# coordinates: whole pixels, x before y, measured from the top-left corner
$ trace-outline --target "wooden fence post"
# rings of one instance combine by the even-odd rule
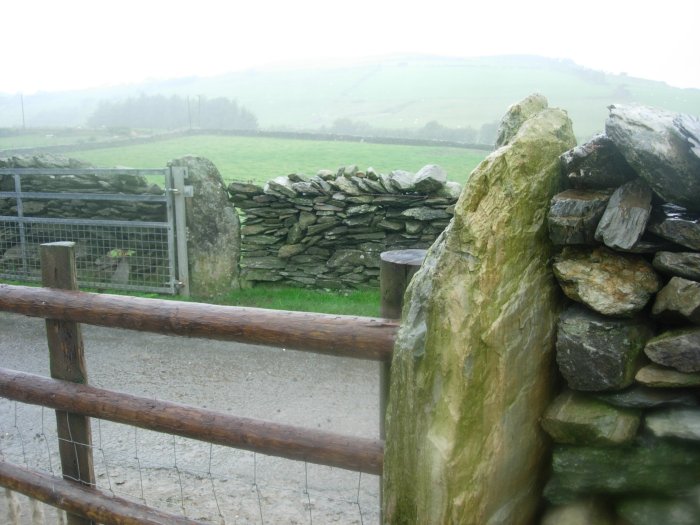
[[[92,440],[89,418],[57,410],[56,415],[60,458],[64,478],[91,487],[95,486],[92,449]],[[47,319],[46,326],[49,351],[51,377],[80,384],[87,384],[87,373],[80,325],[76,322]],[[41,245],[42,283],[44,287],[72,290],[78,290],[76,272],[74,242],[56,242]],[[68,514],[68,525],[92,525],[93,521],[74,514]]]
[[[380,317],[400,320],[404,294],[411,279],[420,267],[428,250],[418,249],[407,249],[383,252],[380,256]],[[379,388],[380,398],[380,438],[384,441],[386,436],[385,427],[385,419],[389,396],[391,369],[391,361],[380,362],[380,384]],[[382,480],[380,480],[380,508],[383,508],[383,495]]]

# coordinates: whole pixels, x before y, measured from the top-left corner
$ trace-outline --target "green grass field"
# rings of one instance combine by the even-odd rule
[[[70,156],[84,160],[100,167],[125,166],[143,168],[164,168],[169,160],[190,154],[206,157],[216,165],[225,181],[253,181],[262,183],[278,176],[293,173],[313,175],[320,169],[336,169],[343,165],[356,164],[362,169],[372,166],[376,170],[387,173],[395,169],[416,171],[427,164],[438,164],[447,171],[449,180],[464,183],[473,169],[486,156],[487,152],[457,148],[389,145],[343,142],[219,136],[184,137],[133,146],[71,152]]]

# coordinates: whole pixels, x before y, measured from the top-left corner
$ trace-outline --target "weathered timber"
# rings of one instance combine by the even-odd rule
[[[184,517],[159,511],[141,504],[77,484],[71,483],[47,474],[33,471],[5,462],[0,462],[0,485],[52,506],[66,510],[69,514],[81,516],[90,522],[125,525],[197,525],[203,522],[191,520]]]
[[[58,410],[68,410],[75,413],[221,445],[233,447],[294,460],[320,464],[378,475],[382,473],[384,448],[383,441],[343,435],[253,419],[233,416],[218,412],[166,401],[161,401],[73,383],[21,372],[0,368],[0,396],[25,403],[44,406]]]
[[[173,335],[250,343],[348,357],[385,361],[390,359],[398,326],[396,321],[388,319],[270,310],[140,298],[0,284],[0,310],[29,316],[66,320],[96,325]]]
[[[89,486],[95,486],[95,477],[93,464],[91,428],[89,418],[69,412],[57,410],[56,414],[58,442],[63,478]],[[83,384],[87,384],[87,373],[81,329],[79,323],[55,319],[46,319],[47,344],[49,349],[50,371],[52,378]],[[47,287],[74,291],[78,289],[74,246],[74,242],[56,242],[41,245],[42,284]],[[90,525],[94,522],[82,516],[69,513],[67,517],[68,525]]]

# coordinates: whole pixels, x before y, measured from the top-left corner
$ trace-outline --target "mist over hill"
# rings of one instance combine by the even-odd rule
[[[0,127],[22,127],[22,101],[26,127],[86,126],[101,102],[122,100],[143,95],[179,96],[194,101],[203,98],[227,97],[246,108],[257,118],[260,129],[279,130],[332,130],[344,122],[369,134],[374,130],[415,130],[427,126],[470,130],[483,139],[510,104],[535,91],[544,94],[552,105],[567,110],[573,121],[577,137],[582,141],[601,129],[610,103],[640,103],[700,116],[700,89],[679,89],[660,82],[601,72],[581,67],[570,61],[528,56],[508,56],[459,59],[455,58],[416,56],[395,56],[387,58],[311,67],[304,66],[250,70],[209,77],[190,77],[84,90],[26,95],[21,99],[19,94],[0,94]]]

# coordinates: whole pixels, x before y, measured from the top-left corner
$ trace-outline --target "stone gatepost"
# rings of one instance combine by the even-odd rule
[[[190,293],[195,296],[214,296],[239,287],[240,229],[240,222],[233,205],[229,200],[221,175],[215,165],[204,157],[186,156],[171,161],[168,165],[188,168],[188,173],[185,184],[193,186],[193,197],[186,199],[187,236],[189,267]]]
[[[546,210],[559,185],[559,156],[575,144],[571,123],[564,111],[547,108],[545,97],[533,96],[510,108],[504,123],[519,122],[502,133],[500,147],[475,169],[457,204],[453,221],[429,251],[426,260],[408,289],[393,362],[387,425],[383,507],[386,524],[531,524],[541,498],[543,462],[548,444],[538,422],[552,396],[553,349],[560,298],[549,262],[552,252],[547,233]]]

